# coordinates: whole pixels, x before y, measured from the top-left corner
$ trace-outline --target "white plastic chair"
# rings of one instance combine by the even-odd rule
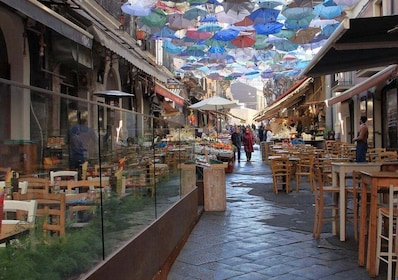
[[[67,177],[68,178],[72,178],[74,182],[78,180],[78,172],[76,171],[72,171],[66,170],[64,171],[50,171],[50,185],[53,186],[54,186],[55,180],[56,178],[61,177],[61,180],[62,181],[66,181],[62,179],[63,178]],[[69,181],[68,179],[67,181]]]
[[[3,213],[15,212],[17,215],[17,211],[22,211],[26,212],[26,219],[13,219],[14,220],[8,219],[2,220],[2,223],[6,224],[10,224],[27,223],[32,224],[36,221],[35,220],[37,208],[37,204],[36,200],[25,201],[17,200],[4,200]],[[18,218],[18,214],[17,217]]]

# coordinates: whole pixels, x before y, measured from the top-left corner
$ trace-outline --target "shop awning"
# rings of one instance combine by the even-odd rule
[[[256,115],[255,115],[253,119],[258,122],[267,119],[271,118],[276,115],[279,111],[284,108],[288,108],[298,103],[303,97],[303,91],[307,89],[308,85],[314,80],[306,77],[301,80],[294,85],[284,93],[274,102],[262,111]]]
[[[166,117],[170,117],[179,115],[180,114],[179,110],[175,108],[170,104],[166,101],[164,101],[162,102],[164,113],[162,113],[162,116]]]
[[[326,100],[325,102],[327,106],[330,106],[340,102],[344,101],[353,97],[368,89],[388,80],[389,79],[393,79],[397,77],[398,65],[394,64],[387,67],[383,70],[375,74],[369,78],[351,88],[336,96]]]
[[[185,100],[184,98],[180,96],[175,94],[169,89],[160,84],[161,83],[156,82],[155,85],[155,91],[156,93],[165,97],[171,100],[177,104],[183,107]]]
[[[317,76],[357,70],[380,66],[384,66],[398,63],[398,15],[387,16],[363,18],[345,19],[339,26],[318,53],[314,57],[308,66],[301,73],[302,76]]]
[[[30,1],[2,0],[2,2],[33,19],[52,29],[57,32],[75,42],[86,47],[91,49],[93,36],[89,33],[72,22],[50,9],[46,6],[42,4],[38,1]]]
[[[152,66],[150,62],[145,60],[137,55],[134,51],[125,47],[120,41],[120,40],[113,36],[111,32],[106,32],[95,26],[89,26],[88,31],[94,35],[95,40],[99,42],[103,46],[109,49],[125,59],[138,68],[150,75],[158,79],[163,82],[167,82],[167,77],[161,74],[161,72],[154,66]]]

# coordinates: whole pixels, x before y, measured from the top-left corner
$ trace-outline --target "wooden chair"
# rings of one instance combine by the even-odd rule
[[[380,261],[386,262],[388,266],[387,271],[387,279],[395,279],[398,275],[398,252],[397,250],[398,242],[398,187],[397,186],[389,186],[389,202],[388,207],[381,207],[378,209],[377,228],[376,256],[376,273],[378,276],[380,265]],[[395,274],[393,271],[393,263],[395,263]],[[387,248],[387,251],[383,250],[383,248]],[[395,275],[393,278],[393,274]]]
[[[89,180],[69,181],[67,185],[67,200],[72,201],[87,200],[92,199],[94,200],[86,204],[80,205],[70,205],[68,208],[68,220],[73,222],[72,226],[76,226],[80,227],[83,223],[80,222],[79,215],[83,215],[80,213],[91,215],[91,214],[95,208],[95,204],[99,197],[97,194],[104,191],[105,187],[109,187],[109,180],[104,179],[100,181],[98,176],[93,179]]]
[[[311,190],[313,190],[313,185],[312,187],[313,179],[313,172],[314,162],[315,158],[313,153],[305,153],[299,155],[300,160],[297,162],[296,167],[295,175],[296,179],[296,192],[300,191],[299,190],[300,184],[302,177],[307,177],[310,187]]]
[[[395,151],[385,151],[387,152],[382,152],[378,153],[376,162],[381,162],[396,161],[397,159],[397,152]]]
[[[327,153],[331,154],[333,151],[334,143],[336,143],[336,141],[334,140],[325,140],[325,149]]]
[[[36,200],[23,201],[21,200],[4,200],[3,211],[3,218],[2,223],[7,224],[29,223],[33,225],[35,223],[37,207],[37,203]],[[9,219],[12,217],[14,219]]]
[[[376,162],[377,160],[378,154],[382,152],[386,152],[386,148],[369,148],[367,152],[368,156],[368,161],[371,162]]]
[[[289,160],[288,157],[279,157],[281,158],[277,158],[271,159],[271,167],[273,179],[274,194],[275,192],[277,195],[280,185],[282,189],[288,193],[290,192],[291,172],[292,165]]]
[[[87,180],[87,175],[88,163],[86,160],[82,165],[82,169],[81,180]]]
[[[323,223],[328,221],[332,222],[334,227],[337,228],[338,222],[338,201],[339,187],[334,187],[330,185],[324,185],[323,177],[320,168],[315,168],[314,173],[314,196],[315,206],[314,213],[313,236],[314,238],[319,239],[321,235]],[[331,201],[329,204],[329,198]]]
[[[78,171],[61,170],[59,171],[50,171],[50,183],[51,187],[55,187],[53,186],[58,185],[58,187],[65,188],[66,188],[68,180],[69,181],[77,181],[78,179]]]
[[[48,178],[44,178],[28,177],[24,177],[19,179],[19,181],[24,182],[22,181],[28,182],[28,188],[27,192],[34,192],[36,191],[48,193],[50,192],[50,182]]]
[[[27,194],[14,193],[14,199],[19,200],[30,200],[34,199],[37,203],[37,209],[36,213],[37,221],[41,221],[42,228],[45,235],[49,236],[50,235],[56,234],[59,236],[65,236],[65,221],[66,205],[65,194],[61,193],[59,194],[47,193],[41,192],[43,193],[25,193]]]

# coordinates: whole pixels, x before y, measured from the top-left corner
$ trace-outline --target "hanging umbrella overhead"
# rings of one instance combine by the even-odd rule
[[[151,14],[151,7],[145,6],[144,1],[137,1],[134,5],[129,3],[129,2],[124,3],[121,7],[121,9],[123,12],[123,13],[134,16],[147,16]]]
[[[147,15],[149,16],[144,16],[140,18],[142,23],[148,26],[149,27],[161,27],[165,25],[167,21],[167,16],[165,12],[164,12],[160,9],[154,9],[151,14]]]
[[[168,15],[167,19],[168,23],[168,26],[170,29],[177,30],[185,29],[189,27],[193,27],[195,24],[195,20],[190,20],[183,17],[183,14],[177,13],[172,14]]]
[[[280,12],[279,10],[275,9],[264,8],[261,8],[254,10],[248,17],[256,24],[260,23],[265,24],[263,23],[275,22]]]
[[[239,105],[234,101],[224,98],[217,96],[215,96],[201,101],[190,106],[188,107],[192,109],[210,110],[215,111],[239,107]],[[220,77],[216,77],[216,73],[211,73],[215,75],[211,76],[209,74],[209,76],[214,78],[218,78]]]
[[[255,3],[245,0],[225,0],[223,3],[224,10],[225,14],[235,18],[237,19],[237,21],[241,20],[246,16],[247,16],[253,11],[255,7]]]
[[[191,8],[184,12],[183,17],[189,20],[193,20],[199,17],[205,17],[207,14],[207,10],[204,8],[200,6],[195,6]]]
[[[321,30],[320,28],[310,27],[307,28],[298,30],[294,36],[288,39],[293,43],[298,44],[303,44],[308,43],[311,41],[312,41],[316,34],[320,32]]]
[[[253,33],[249,35],[239,36],[231,41],[231,43],[239,48],[243,48],[250,47],[254,45],[256,41],[256,38],[255,33]]]

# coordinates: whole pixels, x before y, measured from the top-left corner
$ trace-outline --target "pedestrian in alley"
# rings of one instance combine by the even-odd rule
[[[235,130],[234,131],[231,136],[231,139],[232,143],[236,148],[237,158],[238,162],[240,162],[241,156],[242,137],[242,135],[240,130],[240,126],[236,126]]]
[[[356,162],[366,162],[366,156],[368,145],[367,146],[368,132],[368,128],[366,123],[367,121],[367,117],[365,116],[361,116],[360,121],[360,128],[357,137],[356,137],[352,140],[357,143],[356,150]]]
[[[243,133],[242,141],[244,146],[244,150],[246,154],[247,163],[251,161],[252,154],[254,151],[254,146],[253,148],[255,141],[254,134],[252,131],[250,126],[248,125],[244,134]]]

